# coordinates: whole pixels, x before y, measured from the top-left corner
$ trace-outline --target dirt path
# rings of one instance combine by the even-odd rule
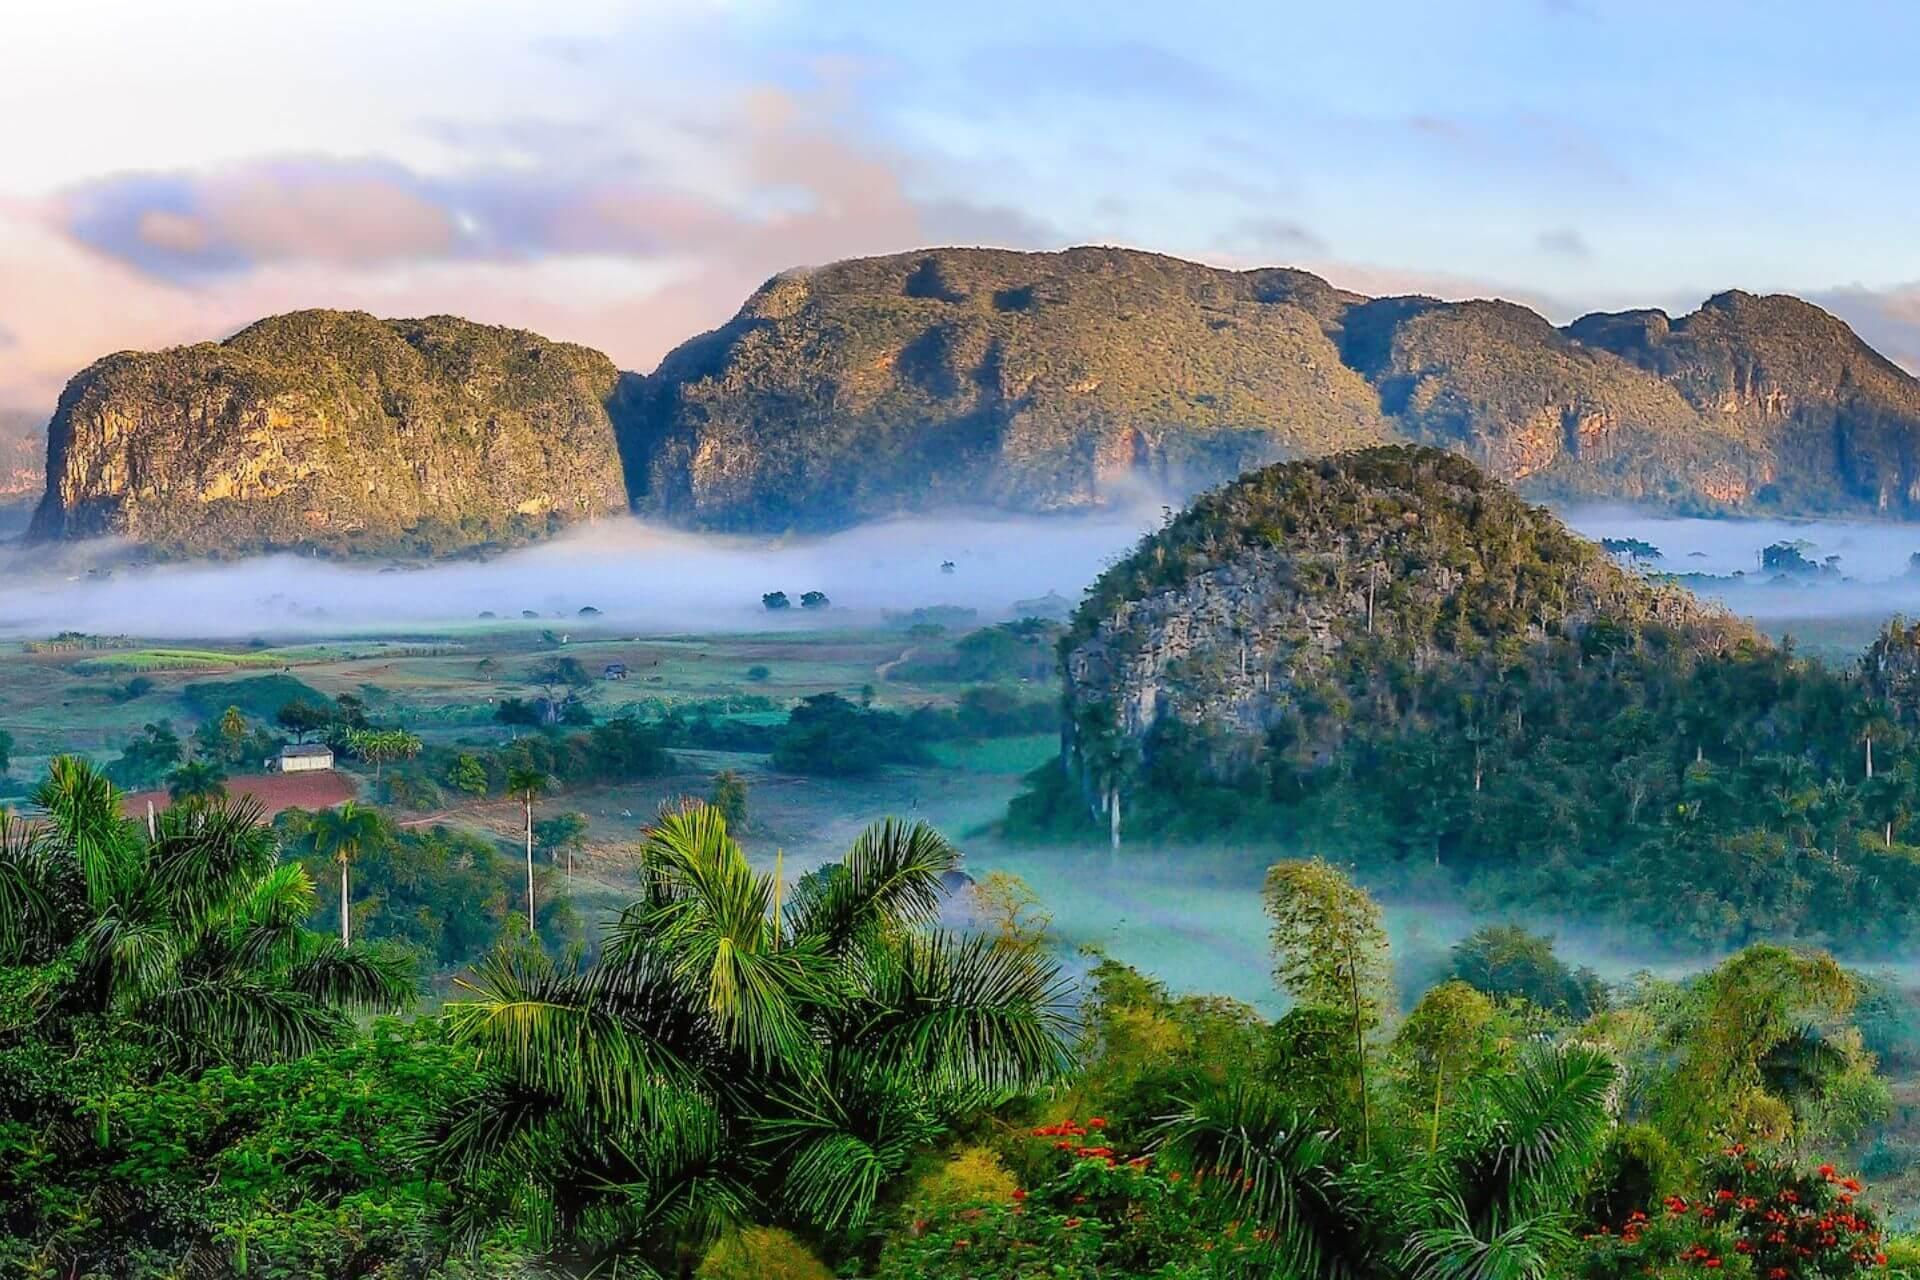
[[[888,661],[877,664],[874,670],[876,679],[883,683],[889,678],[892,671],[909,660],[917,651],[917,646],[909,646],[898,656]]]

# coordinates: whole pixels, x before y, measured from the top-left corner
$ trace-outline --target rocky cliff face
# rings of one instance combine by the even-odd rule
[[[1388,439],[1375,391],[1344,362],[1320,319],[1358,300],[1298,271],[1225,272],[1153,254],[1081,248],[1056,255],[953,249],[844,263],[774,279],[729,324],[670,353],[649,383],[629,454],[637,509],[683,522],[725,528],[829,527],[868,517],[955,503],[987,503],[1027,511],[1072,510],[1151,490],[1196,491],[1262,462]]]
[[[117,534],[168,552],[222,554],[301,545],[341,551],[449,551],[543,534],[566,523],[625,508],[625,495],[610,406],[618,407],[622,377],[603,355],[522,332],[444,317],[386,322],[361,313],[315,311],[263,320],[223,343],[106,357],[71,381],[48,428],[47,487],[29,532],[39,539]]]
[[[1417,717],[1422,685],[1486,699],[1521,652],[1540,664],[1604,662],[1610,636],[1654,631],[1715,652],[1753,636],[1749,629],[1675,588],[1649,585],[1457,455],[1430,448],[1395,446],[1266,468],[1207,495],[1095,583],[1063,643],[1067,763],[1101,805],[1110,789],[1150,785],[1159,751],[1184,752],[1188,767],[1224,783],[1244,777],[1273,752],[1308,771],[1333,759],[1348,735]]]
[[[1261,463],[1398,440],[1446,446],[1537,496],[1640,501],[1695,511],[1876,511],[1920,517],[1920,383],[1871,351],[1835,318],[1797,299],[1724,294],[1677,321],[1655,311],[1589,316],[1564,329],[1513,303],[1361,298],[1298,270],[1227,271],[1123,249],[1077,249],[1055,254],[945,249],[837,264],[771,280],[729,324],[674,351],[650,380],[629,441],[630,485],[640,510],[699,526],[763,529],[825,526],[948,502],[989,502],[1028,511],[1085,508],[1146,488],[1188,495]]]

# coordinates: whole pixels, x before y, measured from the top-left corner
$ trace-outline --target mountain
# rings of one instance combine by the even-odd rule
[[[1590,315],[1563,329],[1511,302],[1359,297],[1294,269],[1230,271],[1124,249],[1082,248],[1056,253],[945,249],[845,262],[770,280],[728,324],[673,351],[648,381],[629,438],[630,484],[639,510],[683,523],[724,528],[824,527],[944,502],[983,501],[1023,510],[1081,509],[1142,488],[1192,494],[1256,464],[1397,440],[1449,447],[1537,497],[1630,500],[1690,511],[1846,512],[1920,516],[1920,383],[1870,349],[1837,319],[1799,299],[1722,293],[1679,320],[1654,311]]]
[[[1296,269],[1232,271],[1126,249],[1079,248],[1053,254],[942,248],[785,273],[764,284],[729,323],[678,346],[649,377],[617,373],[605,356],[448,318],[385,322],[357,314],[310,312],[263,321],[222,344],[108,357],[73,380],[49,429],[49,483],[33,531],[47,537],[113,532],[181,552],[303,544],[336,550],[453,549],[521,538],[628,503],[640,514],[689,527],[744,531],[827,530],[890,514],[980,504],[1031,512],[1080,510],[1144,495],[1186,497],[1267,463],[1398,441],[1444,446],[1536,498],[1624,500],[1701,513],[1877,514],[1920,519],[1920,385],[1825,312],[1795,298],[1723,293],[1677,320],[1655,310],[1589,315],[1563,328],[1512,302],[1360,297]]]
[[[774,278],[754,295],[731,322],[672,351],[648,380],[627,456],[637,464],[628,481],[638,510],[679,522],[718,528],[832,527],[869,517],[951,503],[987,503],[1027,511],[1072,510],[1151,488],[1191,493],[1275,457],[1313,454],[1392,437],[1372,387],[1341,360],[1321,320],[1360,301],[1305,273],[1283,270],[1234,273],[1156,255],[1109,249],[1078,249],[1058,254],[952,249],[848,262]]]
[[[117,534],[166,552],[232,554],[294,545],[340,551],[445,551],[514,541],[626,506],[613,419],[623,378],[604,355],[523,332],[444,317],[386,322],[358,312],[307,311],[261,321],[222,343],[104,357],[70,381],[47,430],[47,487],[29,532],[39,539]]]
[[[1008,815],[1010,836],[1109,838],[1122,850],[1213,843],[1258,850],[1299,849],[1354,863],[1370,880],[1436,893],[1452,888],[1487,910],[1593,914],[1702,949],[1785,935],[1856,949],[1914,935],[1920,910],[1885,905],[1920,887],[1913,815],[1920,800],[1920,628],[1892,627],[1860,672],[1841,672],[1768,643],[1744,623],[1676,588],[1640,579],[1460,455],[1432,447],[1397,445],[1266,467],[1205,495],[1097,580],[1061,640],[1064,721],[1061,761],[1036,772]]]

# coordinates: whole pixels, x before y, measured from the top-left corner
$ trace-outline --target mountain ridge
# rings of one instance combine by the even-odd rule
[[[871,519],[958,504],[1039,512],[1093,509],[1148,490],[1191,496],[1267,463],[1395,442],[1448,447],[1536,499],[1625,501],[1693,513],[1920,517],[1920,382],[1874,351],[1835,316],[1792,296],[1720,292],[1680,318],[1652,309],[1588,314],[1563,327],[1512,301],[1362,296],[1295,268],[1225,269],[1135,250],[1083,246],[1051,253],[937,248],[784,272],[762,284],[727,323],[680,344],[650,374],[620,373],[597,351],[452,319],[377,321],[360,313],[306,312],[261,321],[223,343],[107,357],[75,377],[48,428],[48,487],[33,528],[41,538],[116,532],[168,550],[204,551],[187,507],[168,519],[155,495],[224,494],[220,524],[234,545],[450,549],[527,536],[619,508],[685,527],[747,532],[826,531]],[[330,349],[318,335],[335,328],[369,337],[365,325],[438,326],[442,373],[406,393],[407,428],[465,481],[407,498],[392,467],[374,500],[358,470],[304,492],[341,505],[336,516],[253,493],[284,432],[341,432],[320,403],[355,404],[356,431],[378,417],[364,397],[407,358],[383,341]],[[505,405],[516,463],[492,484],[470,394],[479,369]],[[491,333],[563,354],[574,382],[513,362]],[[557,450],[536,447],[549,416],[568,430]],[[267,333],[276,376],[246,363]],[[589,479],[566,467],[573,455],[588,457]],[[203,402],[200,419],[182,419],[180,405]]]

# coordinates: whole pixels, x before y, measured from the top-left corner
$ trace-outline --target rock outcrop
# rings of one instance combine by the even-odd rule
[[[1266,468],[1207,495],[1095,582],[1062,644],[1066,716],[1064,756],[1094,804],[1173,772],[1156,752],[1182,753],[1179,773],[1230,784],[1266,767],[1273,752],[1307,773],[1334,760],[1347,738],[1420,719],[1407,698],[1463,695],[1484,700],[1520,652],[1551,667],[1563,650],[1574,665],[1605,662],[1612,637],[1656,632],[1705,653],[1754,639],[1751,629],[1674,587],[1649,584],[1456,454],[1425,447],[1392,446]]]
[[[338,551],[447,552],[538,536],[565,524],[626,508],[614,422],[623,378],[604,355],[523,332],[444,317],[386,322],[362,313],[310,311],[264,320],[222,343],[106,357],[72,379],[48,428],[47,487],[29,532],[38,539],[118,535],[167,553],[234,554],[286,546]]]

